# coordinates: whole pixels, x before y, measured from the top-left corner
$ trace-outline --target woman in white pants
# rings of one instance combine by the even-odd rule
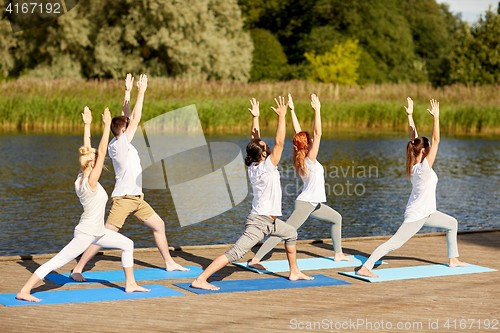
[[[107,248],[118,248],[122,250],[122,264],[126,278],[125,292],[143,291],[151,291],[137,285],[134,277],[133,266],[133,241],[118,233],[104,228],[104,220],[105,208],[108,197],[104,189],[98,181],[102,171],[107,150],[111,120],[109,109],[106,109],[102,116],[104,127],[104,131],[97,151],[91,147],[90,132],[90,125],[92,120],[91,111],[86,106],[83,113],[84,129],[84,145],[79,149],[80,155],[79,159],[80,169],[75,184],[75,189],[84,209],[79,224],[75,227],[74,238],[54,257],[35,271],[16,297],[17,299],[35,302],[40,302],[41,300],[31,295],[31,289],[49,273],[54,270],[59,268],[68,263],[86,250],[92,243]]]
[[[331,234],[334,251],[334,261],[350,261],[354,260],[344,255],[341,244],[341,230],[342,216],[336,211],[323,203],[327,201],[326,200],[324,173],[324,169],[317,159],[322,132],[320,109],[321,105],[318,97],[314,94],[311,95],[311,106],[315,112],[315,116],[313,132],[313,139],[307,131],[302,131],[294,110],[294,105],[290,93],[288,104],[291,110],[292,122],[295,134],[293,140],[293,164],[297,174],[300,176],[304,183],[304,187],[302,192],[297,198],[295,202],[295,209],[289,218],[286,223],[297,229],[311,216],[332,223]],[[282,240],[278,237],[272,236],[266,240],[249,264],[249,266],[260,270],[268,269],[259,262],[269,252]]]
[[[449,263],[449,267],[464,266],[469,266],[458,260],[457,231],[457,219],[436,210],[436,187],[438,178],[432,167],[436,157],[440,139],[439,118],[439,102],[431,100],[431,110],[427,109],[434,119],[432,137],[432,146],[426,137],[419,137],[412,117],[413,109],[413,101],[408,96],[408,108],[405,107],[407,114],[411,139],[407,146],[407,161],[406,166],[407,176],[412,184],[412,191],[406,207],[405,220],[394,236],[375,250],[356,274],[374,278],[379,277],[370,271],[376,262],[389,252],[399,248],[405,243],[424,226],[436,227],[446,229]]]

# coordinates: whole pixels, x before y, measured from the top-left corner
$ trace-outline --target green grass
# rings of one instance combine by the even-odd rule
[[[432,118],[427,112],[429,98],[439,99],[441,106],[441,129],[451,132],[500,133],[500,100],[496,86],[474,87],[457,86],[435,89],[427,85],[408,84],[390,85],[374,85],[363,87],[342,87],[339,98],[335,98],[333,89],[329,85],[298,81],[271,83],[260,83],[194,82],[174,80],[150,80],[143,111],[143,122],[166,112],[192,104],[196,105],[205,132],[247,132],[250,125],[250,117],[248,113],[249,98],[254,97],[260,99],[261,119],[261,128],[272,128],[276,126],[276,116],[269,106],[274,105],[273,97],[293,93],[297,115],[304,126],[312,126],[314,115],[309,102],[311,92],[317,93],[322,103],[322,122],[324,128],[361,128],[406,129],[406,115],[403,107],[407,96],[413,97],[415,104],[414,118],[419,129],[430,130],[432,126]],[[63,130],[80,128],[82,108],[87,104],[94,113],[94,128],[101,127],[99,114],[108,106],[114,116],[120,113],[123,94],[123,81],[5,81],[0,83],[2,94],[0,100],[0,120],[3,130]],[[133,106],[136,92],[131,96]]]

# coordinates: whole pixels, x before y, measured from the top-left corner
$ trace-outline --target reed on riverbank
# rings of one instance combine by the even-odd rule
[[[312,125],[314,114],[309,105],[310,94],[314,92],[321,97],[323,126],[327,128],[366,128],[403,129],[407,126],[403,106],[408,95],[415,100],[415,120],[420,128],[427,130],[432,126],[432,118],[427,115],[428,101],[431,97],[441,102],[441,126],[444,131],[459,132],[500,133],[500,97],[497,86],[468,87],[464,86],[450,86],[436,89],[426,84],[391,84],[341,87],[338,99],[331,85],[301,81],[266,83],[195,82],[168,79],[152,79],[148,88],[143,116],[144,121],[169,111],[191,104],[196,105],[205,132],[247,131],[249,122],[247,111],[249,98],[256,97],[261,101],[261,127],[275,127],[276,119],[269,107],[274,104],[273,97],[293,93],[297,114],[305,125]],[[81,124],[80,112],[86,104],[97,114],[107,107],[116,115],[120,112],[123,95],[123,81],[108,80],[104,81],[27,81],[0,81],[1,96],[0,103],[0,123],[4,130],[70,129]],[[96,129],[100,126],[100,121],[94,121]],[[133,93],[132,104],[136,97]]]

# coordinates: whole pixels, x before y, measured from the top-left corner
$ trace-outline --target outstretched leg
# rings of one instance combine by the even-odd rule
[[[327,221],[332,223],[331,230],[331,235],[334,251],[334,261],[353,261],[354,259],[348,257],[343,253],[342,248],[341,242],[342,236],[341,237],[342,223],[342,215],[330,207],[323,204],[318,204],[321,206],[319,208],[312,212],[311,216],[319,219]]]
[[[61,267],[68,263],[79,255],[94,241],[95,237],[75,230],[73,239],[54,257],[37,269],[23,287],[20,292],[16,295],[16,299],[36,302],[40,302],[41,300],[31,295],[31,291],[34,286],[45,277],[48,273]]]

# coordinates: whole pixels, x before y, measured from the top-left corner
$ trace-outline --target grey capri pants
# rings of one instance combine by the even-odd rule
[[[285,240],[286,245],[295,245],[297,240],[297,230],[279,219],[273,219],[269,216],[253,214],[252,213],[247,216],[245,226],[245,230],[242,236],[237,241],[225,254],[230,263],[240,259],[256,244],[265,237],[269,235],[278,237]]]
[[[332,223],[331,230],[331,235],[335,254],[342,252],[341,239],[341,232],[342,216],[338,212],[324,204],[320,203],[316,206],[313,205],[309,202],[299,200],[295,200],[295,209],[287,221],[286,224],[291,226],[297,229],[306,221],[309,216]],[[264,243],[256,254],[255,257],[260,260],[278,244],[282,239],[278,237],[271,237],[264,242]]]
[[[377,261],[391,251],[398,249],[420,230],[423,226],[436,227],[446,229],[446,234],[449,258],[455,258],[459,256],[457,242],[457,232],[458,224],[456,219],[446,214],[437,211],[422,219],[414,222],[409,222],[403,223],[397,231],[388,241],[376,248],[376,249],[364,264],[367,269],[371,270],[376,262]]]

